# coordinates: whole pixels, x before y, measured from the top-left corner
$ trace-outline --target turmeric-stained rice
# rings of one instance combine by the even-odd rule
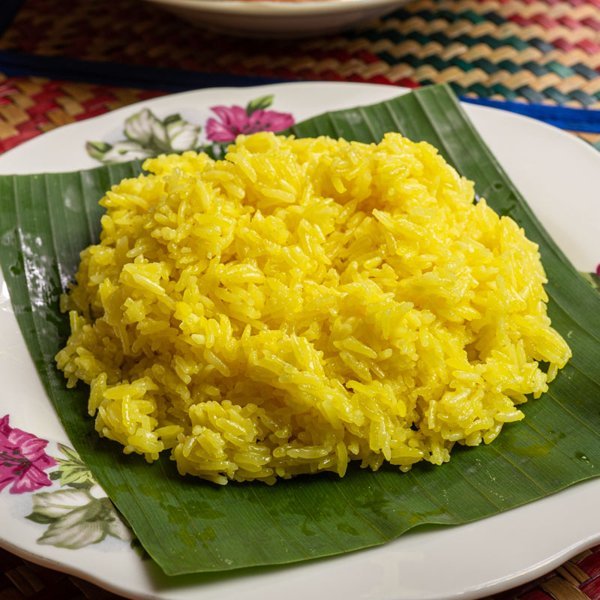
[[[536,247],[512,219],[496,215],[483,199],[474,204],[473,184],[456,174],[432,146],[389,133],[378,146],[319,137],[305,140],[260,133],[239,138],[220,162],[195,152],[149,159],[144,166],[150,174],[122,181],[104,196],[101,241],[83,251],[75,285],[63,299],[64,310],[70,310],[71,336],[56,358],[71,387],[81,380],[91,385],[89,408],[99,434],[122,444],[126,453],[142,453],[151,462],[168,451],[182,474],[191,474],[216,482],[262,480],[272,484],[277,478],[327,470],[343,476],[351,460],[376,471],[385,460],[405,471],[420,460],[438,464],[448,461],[454,443],[472,446],[493,441],[504,424],[524,417],[518,407],[529,393],[538,398],[571,355],[568,346],[551,325],[546,313],[545,276]]]

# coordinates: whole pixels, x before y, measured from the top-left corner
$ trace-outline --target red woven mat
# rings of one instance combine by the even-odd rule
[[[50,81],[46,79],[31,77],[8,78],[0,76],[0,151],[5,151],[52,128],[79,120],[95,116],[134,102],[158,95],[154,92],[76,83]]]
[[[13,24],[0,40],[0,49],[10,49],[36,56],[70,57],[75,59],[184,70],[300,79],[355,80],[403,85],[451,82],[459,94],[575,106],[600,107],[600,0],[415,0],[387,17],[364,24],[359,30],[307,40],[279,41],[241,40],[207,32],[181,21],[151,4],[137,0],[71,0],[66,12],[64,0],[26,0]]]

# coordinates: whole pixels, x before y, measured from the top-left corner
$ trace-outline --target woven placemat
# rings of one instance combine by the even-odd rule
[[[0,151],[5,151],[52,128],[79,120],[92,117],[141,100],[157,95],[157,92],[94,85],[70,82],[59,82],[37,77],[8,78],[0,72]]]
[[[9,150],[17,145],[58,126],[93,117],[132,103],[158,96],[165,92],[64,81],[57,81],[39,77],[7,77],[2,74],[0,65],[0,153]],[[573,130],[572,132],[600,150],[600,133],[585,133]]]
[[[460,95],[582,107],[600,107],[600,0],[416,0],[386,17],[372,22],[357,31],[305,40],[283,41],[241,40],[207,32],[184,22],[141,0],[71,0],[66,12],[64,0],[25,0],[22,8],[0,41],[0,49],[16,51],[39,57],[68,57],[72,59],[206,72],[219,72],[293,79],[353,80],[408,85],[450,82]]]
[[[212,33],[191,25],[149,3],[138,0],[70,0],[68,12],[64,10],[64,0],[25,0],[0,37],[0,152],[55,126],[95,115],[162,92],[216,85],[261,83],[273,80],[344,80],[412,86],[448,81],[461,96],[487,102],[496,100],[564,107],[600,109],[600,0],[416,0],[388,16],[364,25],[361,29],[320,38],[288,41],[245,40]],[[600,112],[582,137],[600,149]]]

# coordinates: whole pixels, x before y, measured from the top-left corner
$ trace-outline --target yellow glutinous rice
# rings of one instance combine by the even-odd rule
[[[104,196],[101,241],[83,251],[75,285],[63,299],[63,310],[70,310],[71,336],[56,358],[71,387],[81,380],[91,385],[89,408],[98,433],[153,462],[165,450],[176,462],[179,471],[216,482],[262,480],[268,483],[298,474],[331,471],[343,476],[351,460],[376,471],[385,460],[406,472],[416,462],[445,463],[455,443],[472,446],[493,441],[504,424],[524,417],[518,405],[545,392],[548,382],[571,356],[568,345],[552,327],[546,312],[545,276],[536,247],[511,218],[497,216],[482,200],[474,204],[473,184],[457,174],[432,146],[389,133],[378,146],[326,138],[300,139],[261,133],[239,138],[220,162],[195,152],[149,159],[144,166],[150,174],[118,183]]]

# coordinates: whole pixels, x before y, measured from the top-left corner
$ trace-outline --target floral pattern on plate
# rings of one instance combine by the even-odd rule
[[[586,280],[592,285],[592,287],[600,293],[600,263],[596,266],[595,272],[587,273],[581,273]]]
[[[25,431],[9,426],[9,416],[5,415],[0,421],[0,491],[6,489],[12,494],[31,493],[32,511],[26,518],[45,527],[45,531],[36,541],[41,544],[70,549],[77,549],[96,544],[108,537],[133,542],[133,535],[76,451],[62,444],[56,444],[61,456],[52,456],[46,453],[48,441]],[[37,491],[43,488],[56,486],[60,488],[49,491]]]
[[[9,425],[9,416],[5,415],[0,421],[0,491],[6,488],[12,494],[19,494],[32,492],[43,487],[53,485],[45,470],[56,465],[56,461],[44,451],[48,442],[20,429],[14,428]]]
[[[207,119],[203,127],[185,120],[177,113],[160,120],[150,109],[145,108],[127,118],[123,126],[124,139],[111,144],[103,141],[87,141],[86,150],[91,157],[104,164],[110,164],[135,160],[141,160],[164,153],[179,153],[187,151],[211,150],[215,155],[215,145],[231,142],[240,134],[247,134],[263,131],[280,132],[294,125],[294,117],[289,113],[267,110],[273,104],[274,95],[267,95],[252,100],[244,107],[235,105],[231,106],[220,105],[209,108],[214,115]]]

